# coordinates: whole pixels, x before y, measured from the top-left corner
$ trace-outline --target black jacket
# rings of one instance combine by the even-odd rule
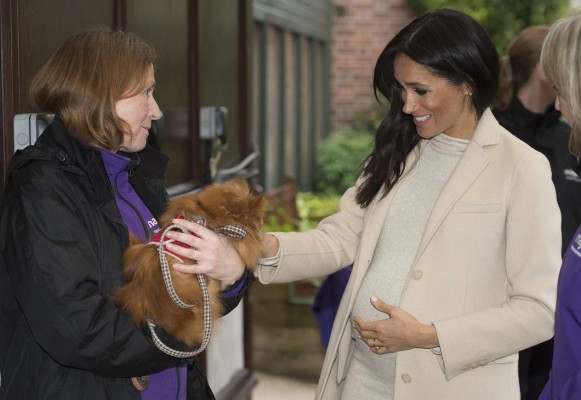
[[[558,201],[562,217],[562,247],[563,251],[567,248],[581,222],[581,179],[575,171],[576,167],[571,162],[569,155],[569,146],[570,128],[565,122],[561,121],[561,115],[558,111],[551,107],[543,114],[530,113],[515,96],[507,109],[503,111],[494,111],[495,116],[501,125],[520,139],[545,155],[550,163]]]
[[[7,176],[7,186],[0,210],[0,365],[1,376],[0,399],[141,399],[129,377],[151,374],[189,361],[188,399],[204,399],[213,397],[204,377],[193,360],[181,360],[165,355],[153,343],[147,332],[136,326],[128,315],[120,310],[109,298],[110,291],[123,284],[121,265],[122,255],[129,242],[128,231],[119,213],[99,151],[82,145],[67,133],[62,122],[57,119],[39,138],[35,145],[17,153],[12,159]],[[129,181],[156,218],[163,210],[168,197],[164,187],[168,158],[150,147],[139,153],[141,161]],[[241,299],[242,294],[225,300],[227,311],[233,309]],[[164,336],[166,343],[177,349],[187,350],[183,345]]]

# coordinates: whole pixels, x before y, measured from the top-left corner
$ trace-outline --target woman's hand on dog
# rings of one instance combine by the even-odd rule
[[[175,231],[169,231],[165,236],[190,246],[190,248],[183,247],[176,245],[170,243],[166,245],[169,250],[182,257],[195,260],[198,264],[183,264],[177,263],[173,264],[173,268],[179,272],[195,274],[204,274],[211,278],[221,281],[223,287],[234,284],[243,275],[245,267],[240,257],[227,238],[212,231],[197,223],[182,219],[174,219],[172,223],[184,227],[194,235]]]

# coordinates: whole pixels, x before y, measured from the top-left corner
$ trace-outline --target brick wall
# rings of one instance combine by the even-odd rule
[[[331,54],[332,59],[331,70],[331,128],[335,129],[340,126],[350,124],[354,114],[372,109],[375,101],[372,90],[373,69],[377,58],[387,43],[395,34],[415,17],[414,13],[406,4],[405,0],[333,0],[333,21],[332,36],[333,40]]]

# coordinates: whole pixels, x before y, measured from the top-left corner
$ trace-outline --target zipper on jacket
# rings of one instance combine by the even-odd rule
[[[119,174],[115,174],[115,184],[114,189],[115,193],[123,202],[129,206],[138,217],[144,232],[144,236],[145,238],[149,238],[150,237],[149,232],[143,218],[138,209],[121,194],[118,188],[118,178]]]
[[[176,396],[176,400],[179,400],[180,391],[181,387],[181,382],[180,369],[178,365],[177,367],[175,367],[177,375],[177,387]]]

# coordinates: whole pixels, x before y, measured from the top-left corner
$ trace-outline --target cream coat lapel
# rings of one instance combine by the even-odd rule
[[[414,261],[413,265],[415,265],[432,239],[438,228],[466,190],[470,187],[487,165],[489,160],[484,149],[485,146],[497,144],[499,139],[498,125],[489,108],[484,113],[476,128],[474,135],[467,147],[464,154],[437,199],[429,218]]]
[[[419,156],[425,147],[425,141],[422,141],[419,148],[413,150],[406,161],[406,167],[402,176],[388,195],[382,198],[381,195],[377,195],[370,205],[369,209],[366,213],[364,218],[361,242],[361,248],[356,261],[358,268],[353,270],[355,274],[354,281],[354,294],[358,291],[371,261],[392,200],[403,179],[411,169]],[[356,296],[352,296],[349,305],[349,310],[351,310]]]

